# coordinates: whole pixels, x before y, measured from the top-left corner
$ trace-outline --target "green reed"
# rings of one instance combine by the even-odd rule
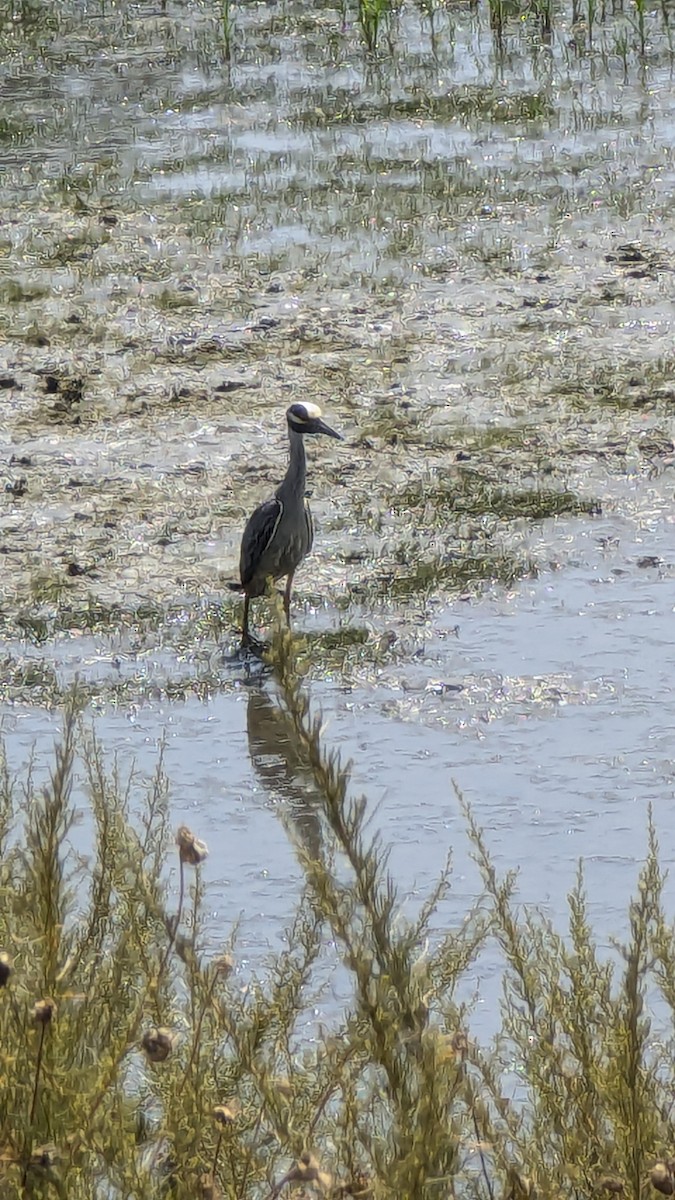
[[[364,42],[369,53],[376,53],[382,24],[390,9],[390,0],[358,0],[358,18]]]
[[[641,57],[644,58],[646,51],[647,42],[646,31],[646,5],[645,0],[634,0],[635,14],[633,21],[638,40],[638,50]]]
[[[222,40],[224,56],[228,61],[231,57],[232,53],[232,42],[234,31],[234,24],[232,12],[233,8],[232,0],[220,0],[219,24]]]

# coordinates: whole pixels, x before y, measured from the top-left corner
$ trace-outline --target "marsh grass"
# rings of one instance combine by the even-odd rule
[[[461,465],[444,476],[424,474],[389,494],[385,513],[365,497],[360,513],[361,524],[369,524],[379,533],[396,530],[391,541],[385,541],[381,554],[364,574],[351,581],[349,591],[353,598],[403,602],[435,592],[447,594],[482,591],[491,584],[509,587],[520,578],[537,575],[537,562],[526,552],[519,534],[524,524],[559,518],[601,514],[599,500],[581,495],[563,487],[507,487],[495,481],[503,475],[503,468],[494,462],[482,467]],[[492,448],[508,454],[514,431],[506,430],[475,442],[482,453]]]
[[[220,27],[223,49],[224,58],[229,61],[232,55],[232,44],[234,32],[233,3],[229,0],[220,0]]]
[[[365,45],[369,53],[374,54],[377,50],[381,27],[383,22],[391,7],[391,0],[358,0],[358,12],[359,24]]]
[[[430,64],[453,48],[457,16],[462,17],[463,5],[450,5],[444,0],[341,0],[332,7],[332,20],[326,21],[326,7],[289,3],[270,21],[270,30],[313,40],[328,38],[335,57],[360,46],[369,60],[383,59],[383,37],[386,37],[386,53],[393,60],[406,61],[411,31],[417,39],[425,29]],[[587,55],[606,61],[607,48],[626,26],[635,30],[637,56],[643,63],[649,56],[648,23],[654,39],[665,36],[672,54],[669,7],[666,0],[649,13],[641,0],[630,0],[628,7],[589,0],[572,0],[557,14],[550,0],[484,0],[484,4],[470,4],[474,16],[484,8],[492,35],[494,59],[504,77],[509,71],[511,46],[517,41],[528,43],[534,58],[543,44],[553,46],[554,15],[575,32],[568,46],[578,55]],[[249,54],[247,21],[242,21],[235,47],[235,6],[231,0],[205,0],[169,6],[161,0],[157,10],[166,16],[163,31],[167,55],[177,54],[186,40],[201,48],[206,62],[216,56],[225,67],[238,57]],[[43,47],[78,24],[78,5],[72,0],[55,4],[45,0],[0,0],[0,41],[10,54],[23,47]],[[113,4],[102,3],[93,14],[118,37],[134,7],[124,2]],[[192,24],[196,13],[201,20]],[[12,123],[9,139],[14,140]],[[181,16],[187,16],[184,29]]]
[[[586,498],[565,489],[558,490],[539,486],[525,489],[495,485],[479,470],[459,470],[445,485],[437,480],[421,479],[403,489],[392,497],[391,506],[396,513],[415,513],[421,510],[425,513],[425,525],[444,523],[450,514],[484,517],[493,516],[501,520],[509,521],[521,518],[537,521],[564,515],[598,514],[601,510],[598,501]]]
[[[634,0],[635,15],[632,19],[637,36],[638,42],[638,50],[641,57],[644,58],[647,46],[646,23],[646,7],[645,0]]]
[[[143,601],[132,607],[118,603],[105,603],[90,594],[77,600],[69,597],[68,575],[40,570],[33,575],[29,585],[34,607],[25,607],[16,618],[0,623],[0,631],[10,637],[18,631],[37,646],[62,634],[82,634],[91,635],[133,631],[144,636],[160,631],[164,641],[174,643],[182,652],[197,645],[206,638],[218,638],[230,628],[238,605],[228,597],[222,602],[164,605],[158,602]]]
[[[423,551],[412,541],[400,542],[396,548],[393,563],[376,567],[366,580],[350,585],[350,594],[359,600],[363,599],[408,602],[420,596],[473,592],[478,593],[493,583],[508,588],[519,579],[537,574],[537,564],[532,558],[507,551],[485,539],[481,543],[458,544],[455,550],[435,554],[430,550]]]
[[[455,12],[444,0],[412,0],[409,4],[387,0],[343,0],[336,6],[340,19],[333,35],[336,45],[340,37],[348,37],[352,25],[356,26],[366,53],[372,56],[381,52],[383,28],[387,30],[387,50],[394,58],[405,57],[406,47],[404,41],[406,22],[416,10],[420,24],[428,29],[431,57],[435,57],[453,41]],[[551,0],[522,0],[521,4],[509,0],[486,0],[485,7],[492,35],[495,58],[502,65],[508,62],[507,48],[511,39],[522,36],[530,40],[534,48],[538,40],[549,47],[552,43],[555,12]],[[636,29],[638,54],[643,58],[647,51],[646,22],[647,10],[640,0],[631,0],[630,11],[624,12],[623,5],[600,3],[595,0],[570,0],[567,16],[575,32],[574,47],[579,53],[604,54],[604,42],[600,35],[626,22]],[[303,32],[313,28],[314,17],[295,13],[289,8],[286,24]],[[653,15],[660,20],[660,32],[665,32],[670,46],[669,14],[666,0],[661,0],[660,8]],[[230,53],[230,42],[226,40],[226,55]]]
[[[637,362],[632,360],[617,366],[594,367],[590,371],[580,365],[568,380],[558,386],[558,392],[582,408],[599,406],[628,411],[639,409],[652,410],[665,415],[670,413],[675,402],[675,388],[672,383],[673,363],[670,355],[649,363]]]

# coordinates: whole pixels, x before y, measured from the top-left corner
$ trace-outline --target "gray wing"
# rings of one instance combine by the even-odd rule
[[[247,522],[242,539],[240,557],[240,575],[242,587],[246,588],[252,582],[263,557],[273,538],[283,513],[283,503],[276,497],[266,501],[255,510]]]

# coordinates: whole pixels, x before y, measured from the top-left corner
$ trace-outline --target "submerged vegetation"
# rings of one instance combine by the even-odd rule
[[[452,514],[468,515],[487,518],[494,516],[502,520],[512,520],[521,517],[536,521],[566,514],[596,514],[601,511],[599,503],[591,499],[585,499],[568,491],[539,488],[517,490],[493,485],[479,472],[462,471],[457,473],[445,486],[435,479],[421,480],[392,497],[392,507],[395,512],[404,513],[430,509],[433,513],[432,520],[445,523]]]
[[[567,935],[516,903],[516,876],[497,877],[485,836],[464,808],[485,894],[455,927],[440,936],[434,925],[436,906],[452,881],[447,872],[413,918],[405,921],[384,846],[369,828],[366,801],[351,795],[349,767],[325,744],[320,715],[311,710],[292,637],[280,628],[270,649],[274,678],[266,719],[291,731],[289,769],[311,772],[318,841],[294,840],[305,883],[285,949],[270,960],[263,978],[246,978],[238,962],[236,928],[208,923],[207,844],[182,825],[171,850],[169,787],[161,761],[146,791],[106,766],[101,746],[78,714],[77,694],[70,697],[48,784],[12,779],[4,768],[0,785],[0,1185],[4,1200],[133,1195],[136,1200],[270,1197],[287,1194],[383,1198],[462,1197],[495,1200],[614,1195],[643,1200],[649,1186],[671,1194],[673,1064],[670,1043],[675,1005],[675,932],[665,917],[656,833],[650,825],[648,853],[629,912],[629,937],[612,957],[598,951],[589,922],[582,873],[570,897]],[[476,1042],[458,991],[487,943],[499,947],[504,965],[503,1032],[489,1048]],[[331,1028],[308,1025],[328,946],[351,981],[348,1008]],[[85,858],[74,829],[84,804],[92,833]],[[86,800],[73,792],[75,772],[85,771]],[[659,996],[659,1027],[646,1006]]]

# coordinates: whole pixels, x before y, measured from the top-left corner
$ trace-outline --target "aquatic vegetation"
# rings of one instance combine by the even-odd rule
[[[463,463],[445,472],[442,481],[437,472],[420,477],[389,494],[384,513],[365,498],[360,520],[376,525],[384,536],[383,549],[367,570],[348,586],[355,598],[388,599],[405,603],[417,595],[444,594],[483,589],[493,583],[508,588],[519,578],[537,574],[537,561],[510,533],[510,527],[568,516],[598,515],[602,510],[598,501],[561,488],[534,486],[527,488],[507,487],[498,483],[500,454],[509,449],[516,435],[522,445],[523,432],[505,431],[501,437],[494,430],[491,437],[477,437],[475,443],[483,452],[497,451],[496,461],[474,469]]]
[[[425,513],[425,523],[431,513],[435,524],[445,523],[450,514],[469,515],[476,517],[494,516],[504,520],[513,520],[523,517],[536,521],[563,515],[598,514],[601,510],[597,500],[582,497],[563,489],[558,490],[537,486],[526,489],[498,486],[480,470],[457,470],[448,483],[442,484],[435,479],[421,479],[392,496],[391,507],[397,513],[414,513],[421,510]]]
[[[371,54],[377,50],[381,23],[391,7],[391,0],[358,0],[358,10],[359,22],[366,47]]]
[[[492,546],[459,543],[453,550],[435,554],[420,551],[415,545],[404,543],[397,547],[394,564],[377,564],[367,580],[350,585],[350,592],[357,597],[382,598],[405,603],[420,595],[458,594],[470,590],[478,592],[491,584],[510,587],[517,579],[537,574],[537,564],[532,558]]]
[[[635,26],[638,38],[639,53],[643,58],[646,52],[646,9],[645,0],[634,0],[635,8]]]
[[[227,61],[231,58],[232,50],[232,41],[234,30],[234,22],[232,12],[233,7],[232,0],[220,0],[220,27],[222,36],[223,50],[224,56]]]

